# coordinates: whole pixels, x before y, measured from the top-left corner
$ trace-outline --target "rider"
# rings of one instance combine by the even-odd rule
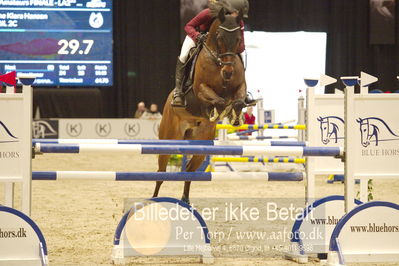
[[[184,107],[184,95],[182,90],[183,88],[182,83],[184,72],[184,65],[188,59],[189,51],[199,43],[205,41],[206,35],[205,33],[208,32],[213,21],[219,12],[221,8],[225,9],[227,13],[234,15],[238,15],[239,11],[243,11],[243,17],[247,19],[248,15],[249,5],[248,0],[209,0],[208,8],[202,11],[195,17],[191,21],[186,24],[185,29],[187,35],[182,46],[181,53],[177,60],[176,73],[176,83],[172,103],[173,106],[180,107]],[[245,49],[244,38],[244,23],[242,20],[240,23],[242,34],[242,41],[240,45],[239,52],[241,56]],[[246,97],[245,102],[249,104],[254,102],[248,97]]]

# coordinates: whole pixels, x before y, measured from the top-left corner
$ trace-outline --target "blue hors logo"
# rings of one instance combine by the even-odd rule
[[[322,143],[326,145],[330,143],[330,141],[337,143],[339,139],[344,139],[344,121],[342,118],[335,116],[328,116],[324,117],[320,117],[316,119],[320,122],[321,138]]]
[[[44,138],[52,136],[53,137],[58,135],[58,133],[56,129],[47,121],[37,121],[33,122],[33,134],[32,134],[34,138]]]
[[[0,122],[0,143],[6,143],[17,142],[19,141],[18,138],[13,135],[13,134],[5,124],[1,120]]]
[[[363,147],[367,147],[372,143],[370,142],[375,142],[375,146],[378,146],[380,141],[388,141],[399,140],[399,135],[395,134],[389,126],[383,119],[375,117],[370,117],[366,118],[359,118],[355,121],[358,122],[360,126],[361,138],[361,143]]]

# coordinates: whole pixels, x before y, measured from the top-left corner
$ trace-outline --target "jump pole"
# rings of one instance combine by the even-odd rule
[[[38,143],[45,144],[131,144],[154,145],[198,145],[221,146],[227,145],[238,146],[306,146],[306,142],[282,140],[284,141],[273,141],[269,140],[263,141],[236,141],[200,140],[129,140],[107,139],[33,139],[32,144],[34,145]]]
[[[248,180],[279,181],[302,181],[304,177],[304,173],[293,173],[277,172],[273,173],[257,172],[245,172],[241,173],[235,172],[175,172],[177,173],[169,172],[118,172],[96,171],[46,171],[42,172],[32,172],[32,180],[79,180],[83,179],[94,180],[121,181],[213,181],[221,180],[225,181]]]
[[[253,130],[268,129],[289,129],[302,130],[306,130],[306,125],[283,125],[277,124],[253,125],[248,125],[248,124],[240,126],[235,126],[223,124],[217,124],[216,129],[238,130],[248,130],[255,129]]]
[[[227,138],[229,140],[262,140],[279,139],[296,139],[299,137],[297,136],[291,135],[293,136],[246,136],[232,135],[228,135]],[[300,132],[302,132],[301,130]]]
[[[304,97],[301,95],[298,99],[298,124],[305,124],[306,122],[306,118],[305,120],[306,114],[306,110],[304,102],[305,102]],[[305,141],[306,139],[306,131],[300,130],[299,129],[297,137],[299,141]]]
[[[301,164],[306,163],[306,159],[302,158],[278,158],[280,157],[274,158],[253,157],[213,157],[212,156],[211,161],[216,162],[241,162],[246,163],[250,162],[269,163],[294,163]]]
[[[213,146],[197,145],[193,146],[189,145],[152,145],[130,144],[109,144],[105,145],[91,144],[45,144],[37,143],[35,146],[35,153],[87,153],[110,152],[117,152],[128,153],[133,155],[150,154],[162,154],[167,155],[176,154],[215,155],[232,155],[255,156],[265,156],[269,157],[280,156],[290,156],[294,157],[315,156],[340,157],[343,156],[343,147],[291,147],[269,146],[262,147],[256,146]]]

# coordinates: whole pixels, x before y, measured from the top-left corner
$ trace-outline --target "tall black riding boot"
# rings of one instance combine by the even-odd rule
[[[173,95],[173,99],[171,103],[172,106],[177,107],[183,107],[185,106],[184,99],[184,95],[182,89],[182,82],[184,75],[184,63],[181,62],[179,58],[178,57],[177,61],[175,79],[176,77],[174,93]]]

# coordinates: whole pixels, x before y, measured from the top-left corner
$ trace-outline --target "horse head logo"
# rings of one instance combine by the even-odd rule
[[[57,136],[57,130],[51,125],[49,121],[44,121],[40,120],[42,121],[37,121],[33,122],[32,131],[33,131],[32,134],[34,138],[45,138],[48,136]]]
[[[363,147],[367,147],[372,143],[370,142],[375,142],[375,146],[378,146],[380,141],[383,141],[398,140],[399,136],[399,135],[395,134],[386,122],[380,118],[374,117],[363,118],[359,118],[355,121],[358,122],[360,126],[359,125],[361,136],[361,143]],[[393,136],[398,138],[390,139],[381,139],[380,135],[381,131],[380,129],[386,129],[382,131],[389,134]]]
[[[321,116],[317,118],[317,121],[320,122],[320,127],[321,139],[322,143],[326,145],[330,143],[330,141],[337,143],[339,139],[342,139],[343,137],[339,135],[341,127],[343,129],[344,124],[344,120],[342,118],[335,116],[331,116],[321,117]]]

